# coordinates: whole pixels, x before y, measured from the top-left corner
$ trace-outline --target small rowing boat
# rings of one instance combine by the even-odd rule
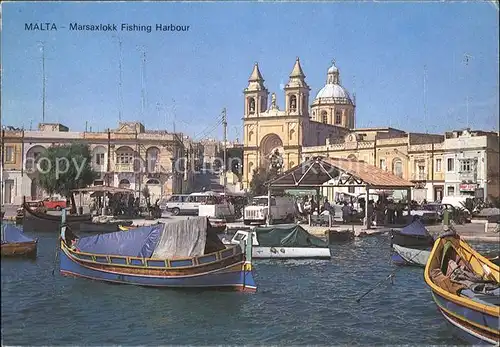
[[[2,223],[1,230],[1,257],[27,257],[36,258],[37,252],[37,239],[33,239],[25,235],[22,230],[18,229],[16,226],[6,223]]]
[[[459,338],[473,344],[499,345],[500,337],[499,325],[500,309],[500,270],[499,266],[490,261],[475,250],[451,230],[436,239],[425,268],[424,275],[425,282],[431,289],[433,298],[440,312],[446,320],[454,329]]]
[[[412,223],[408,225],[401,230],[391,230],[391,244],[396,244],[404,247],[419,248],[427,247],[431,248],[434,243],[434,239],[419,219],[417,219]]]

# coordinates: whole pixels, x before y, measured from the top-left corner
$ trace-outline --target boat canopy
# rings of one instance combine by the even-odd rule
[[[77,251],[96,254],[126,256],[146,258],[165,259],[185,258],[199,256],[204,254],[207,242],[207,233],[208,221],[206,217],[197,217],[166,224],[159,224],[137,228],[126,231],[122,231],[79,238],[76,244]]]
[[[417,219],[412,223],[403,228],[400,232],[400,234],[404,235],[423,236],[428,236],[430,235],[428,231],[419,219]]]
[[[309,234],[301,225],[288,224],[290,225],[280,225],[268,227],[258,227],[252,230],[255,232],[260,247],[328,247],[328,243],[315,236]]]
[[[1,231],[1,242],[4,243],[17,243],[32,242],[35,240],[33,239],[28,237],[24,234],[22,230],[18,228],[11,224],[3,223],[2,222]]]

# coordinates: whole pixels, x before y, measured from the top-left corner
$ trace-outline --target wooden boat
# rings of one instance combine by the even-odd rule
[[[158,287],[170,287],[223,288],[242,291],[257,291],[252,272],[251,255],[252,243],[246,244],[244,253],[240,244],[226,248],[210,228],[207,218],[197,217],[189,220],[183,220],[168,224],[158,224],[135,229],[133,232],[118,232],[78,238],[72,232],[63,221],[61,229],[60,248],[60,274],[67,276],[73,276],[109,282]]]
[[[41,212],[31,208],[24,199],[22,206],[24,210],[23,229],[26,232],[54,232],[59,230],[61,222],[61,216],[53,215]],[[90,214],[84,214],[82,215],[70,215],[66,217],[67,221],[67,224],[73,231],[78,232],[80,231],[80,224],[84,222],[91,222],[92,218]]]
[[[354,231],[346,229],[344,230],[329,230],[325,232],[329,244],[330,244],[338,242],[343,242],[353,240],[355,237]]]
[[[271,258],[288,259],[331,259],[331,253],[328,243],[315,236],[310,234],[299,225],[278,225],[266,227],[257,227],[248,231],[238,230],[230,241],[230,244],[237,244],[242,241],[246,242],[252,234],[253,249],[252,256],[255,258],[267,259]]]
[[[394,264],[401,265],[410,265],[422,267],[425,267],[430,254],[430,250],[426,249],[410,248],[394,244],[393,246],[394,253],[391,257]]]
[[[480,344],[499,345],[500,337],[499,325],[500,307],[500,268],[476,251],[456,234],[451,231],[438,238],[435,242],[424,271],[425,282],[431,289],[433,298],[439,310],[443,316],[453,327],[458,337],[472,344]]]
[[[429,233],[425,227],[419,219],[418,219],[413,222],[405,227],[401,230],[391,230],[391,245],[396,244],[405,247],[429,247],[430,250],[434,243],[434,239]]]
[[[38,240],[27,237],[22,231],[13,225],[5,223],[3,223],[1,233],[1,257],[27,257],[36,258],[37,252],[37,246]]]
[[[115,221],[111,222],[100,223],[88,222],[84,222],[80,223],[80,232],[91,233],[104,233],[120,231],[120,226],[126,228],[131,226],[133,222],[131,221]]]

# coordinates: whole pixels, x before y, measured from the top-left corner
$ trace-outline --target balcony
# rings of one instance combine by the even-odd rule
[[[412,181],[425,181],[429,178],[427,178],[427,173],[424,173],[420,172],[418,173],[413,173],[412,176]]]
[[[134,172],[134,167],[133,163],[118,163],[116,164],[115,165],[115,171],[120,172]]]
[[[473,171],[468,171],[470,172],[459,172],[459,180],[462,181],[470,182],[475,183],[477,182],[477,172]]]

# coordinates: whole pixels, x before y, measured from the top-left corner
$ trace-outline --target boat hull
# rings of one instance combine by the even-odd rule
[[[3,243],[1,246],[1,257],[25,257],[36,258],[37,254],[37,240],[32,242],[7,243]]]
[[[401,265],[408,265],[412,266],[425,267],[426,264],[430,255],[430,251],[423,249],[418,249],[403,247],[394,243],[393,249],[396,254],[392,257],[394,263]]]
[[[24,214],[23,223],[23,232],[57,232],[60,230],[61,222],[61,217],[56,215],[52,215],[45,213],[34,211],[26,204],[23,204]],[[66,220],[66,224],[73,232],[80,232],[80,224],[84,222],[91,222],[92,217],[89,213],[88,215],[67,216]]]
[[[470,285],[462,284],[463,288],[457,287],[459,282],[452,282],[448,274],[448,260],[463,262],[480,278],[486,278],[495,283],[500,283],[500,271],[499,267],[477,252],[455,234],[440,237],[435,242],[424,271],[424,277],[426,284],[430,287],[435,304],[447,322],[452,325],[456,336],[473,344],[499,345],[500,341],[500,313],[497,305],[479,296],[474,299],[463,294],[462,290],[469,290]],[[487,297],[490,301],[493,297]],[[443,266],[447,270],[442,270]]]
[[[120,226],[127,228],[132,225],[133,221],[119,221],[121,222],[98,223],[86,222],[80,223],[79,230],[80,228],[80,232],[91,233],[103,233],[121,231]]]
[[[80,277],[108,282],[156,287],[185,288],[217,288],[253,292],[257,290],[253,277],[251,264],[247,262],[238,247],[194,258],[175,260],[148,259],[129,257],[93,255],[71,251],[61,243],[60,260],[60,274],[67,276]],[[205,260],[216,258],[221,260],[209,262]],[[143,265],[147,261],[147,266]]]
[[[331,253],[329,248],[299,247],[269,247],[253,246],[252,257],[258,259],[331,259]]]
[[[399,245],[405,247],[429,247],[429,248],[433,246],[434,242],[433,238],[429,235],[430,236],[418,235],[405,235],[396,230],[391,230],[391,244]]]

